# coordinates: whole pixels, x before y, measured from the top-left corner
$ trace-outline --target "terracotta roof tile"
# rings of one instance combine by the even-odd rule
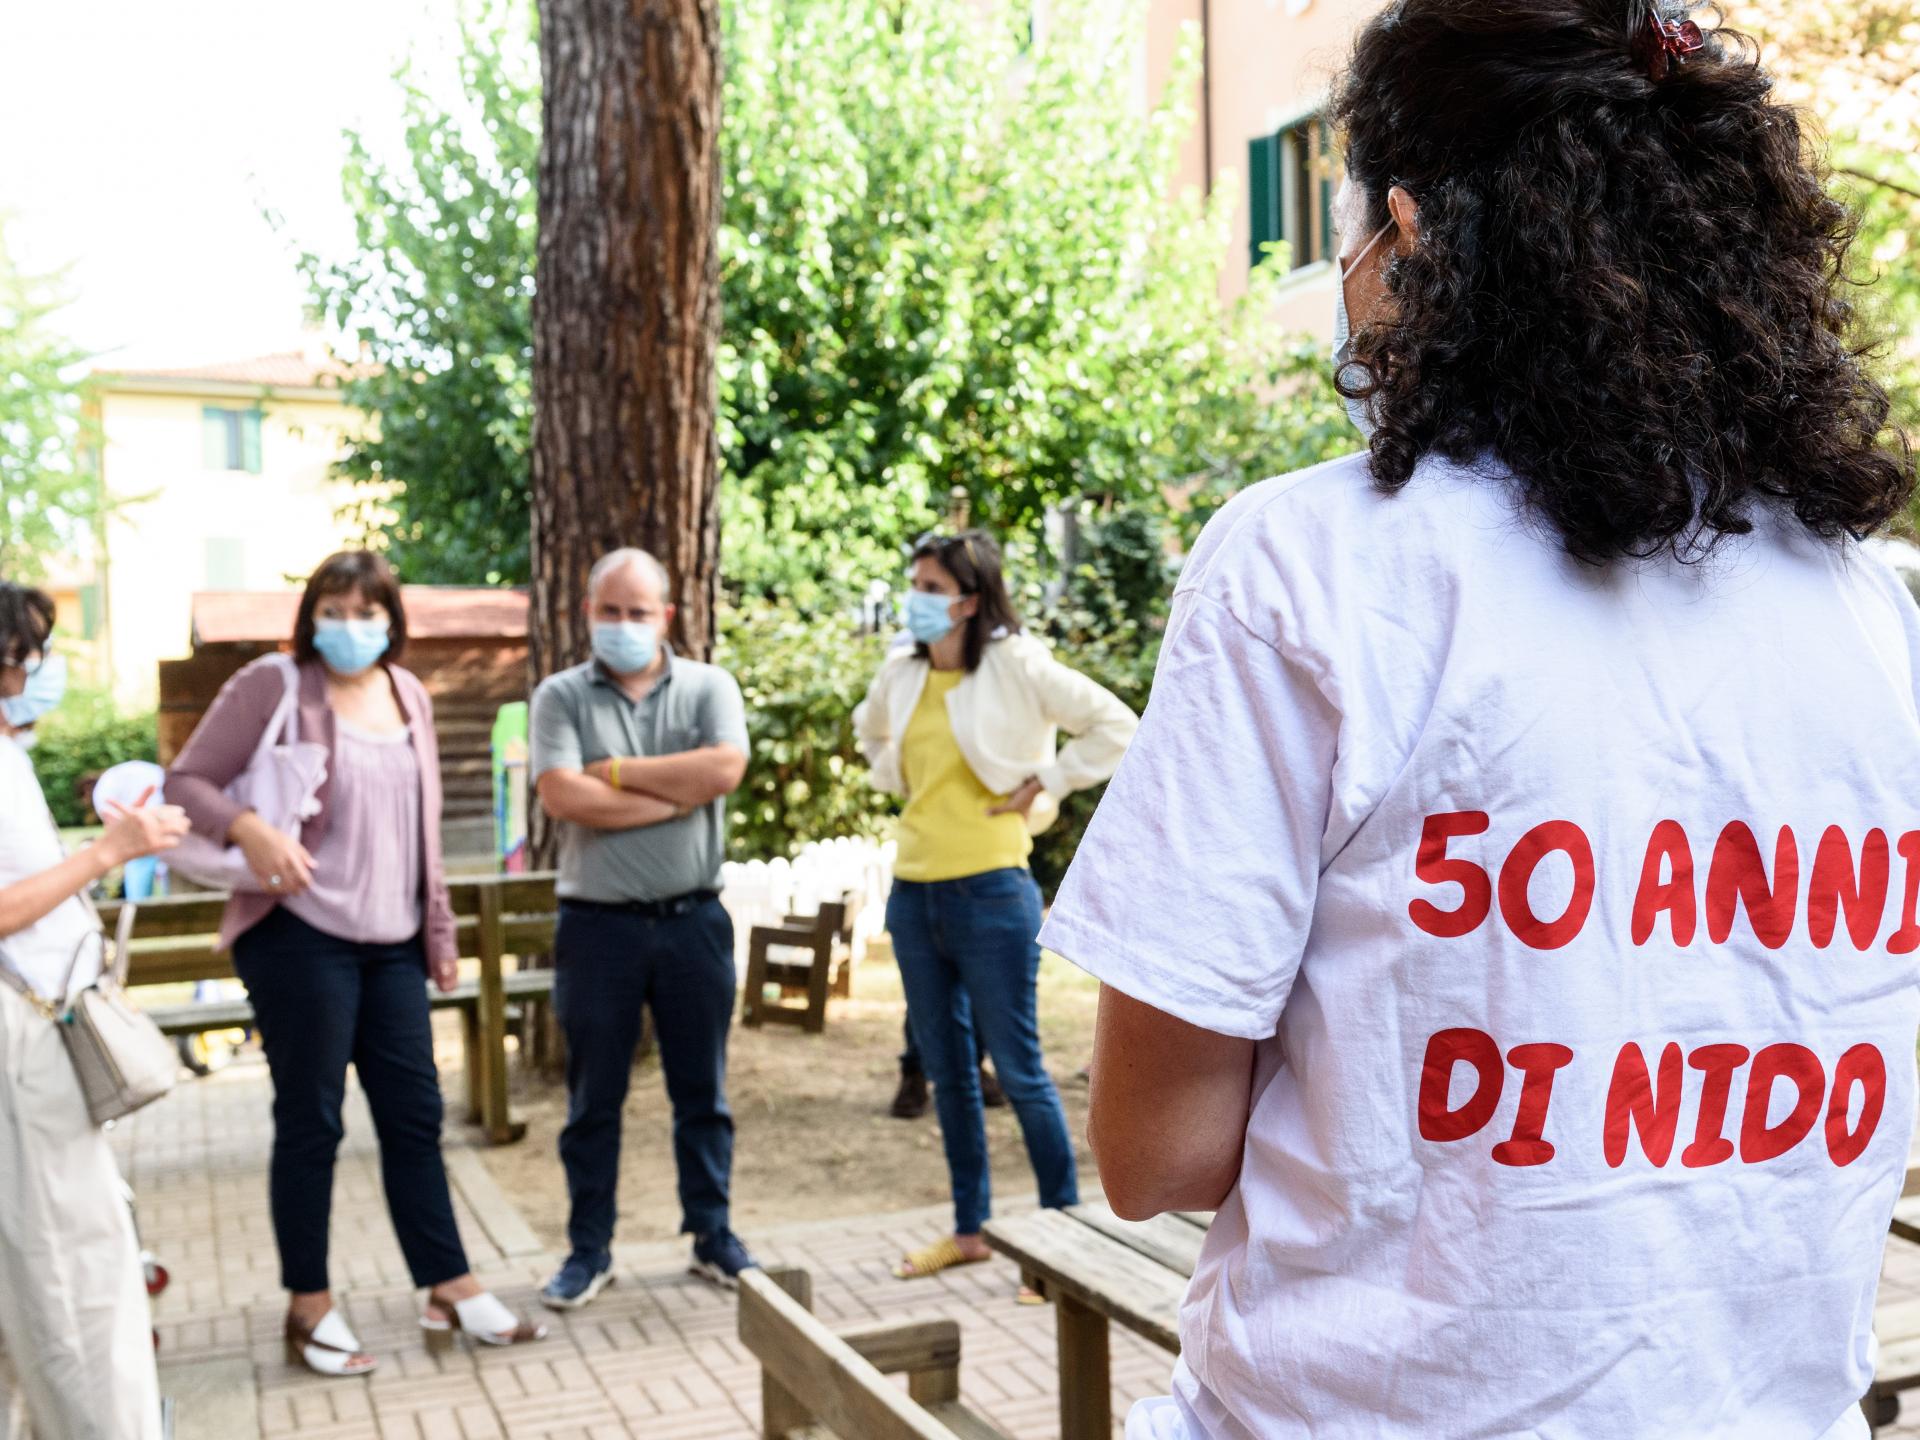
[[[303,351],[295,350],[234,361],[178,368],[104,369],[93,372],[99,377],[138,380],[173,380],[252,385],[279,388],[312,388],[335,384],[364,371],[359,367],[347,365],[329,356],[318,360]]]
[[[524,638],[527,633],[528,598],[524,591],[486,588],[407,586],[402,589],[411,639]],[[194,645],[281,641],[291,637],[301,592],[297,590],[258,592],[197,592],[192,599],[192,630]]]

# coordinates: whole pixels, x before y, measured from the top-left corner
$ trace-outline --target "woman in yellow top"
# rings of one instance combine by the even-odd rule
[[[906,991],[912,1034],[933,1087],[955,1204],[955,1235],[907,1257],[895,1273],[905,1278],[988,1257],[980,1229],[990,1213],[990,1182],[974,1032],[993,1065],[1022,1129],[1044,1206],[1063,1207],[1078,1202],[1076,1165],[1063,1110],[1040,1049],[1036,995],[1041,897],[1027,865],[1032,836],[1056,818],[1059,798],[1111,776],[1138,722],[1126,705],[1099,685],[1054,660],[1045,645],[1023,633],[1005,586],[998,547],[984,531],[921,540],[913,555],[906,621],[917,645],[889,656],[853,718],[877,786],[906,795],[887,920]],[[1075,738],[1058,748],[1062,728]]]

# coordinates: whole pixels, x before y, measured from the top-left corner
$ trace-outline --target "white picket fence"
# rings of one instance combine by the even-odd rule
[[[851,890],[861,898],[853,938],[854,956],[862,956],[869,938],[884,931],[885,904],[891,888],[895,843],[843,837],[809,843],[791,860],[779,858],[770,861],[728,862],[723,868],[722,901],[733,920],[738,957],[743,965],[750,928],[757,924],[777,925],[789,914],[811,914],[821,903]]]

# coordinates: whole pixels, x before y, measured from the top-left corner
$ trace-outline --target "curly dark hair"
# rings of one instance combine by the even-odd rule
[[[1398,490],[1430,452],[1461,463],[1489,453],[1515,474],[1531,508],[1557,528],[1570,554],[1593,563],[1666,552],[1697,559],[1728,535],[1749,532],[1755,503],[1787,506],[1807,528],[1828,539],[1872,531],[1903,510],[1915,485],[1908,440],[1888,427],[1889,397],[1864,371],[1848,290],[1853,214],[1824,189],[1824,174],[1794,111],[1773,101],[1752,40],[1709,24],[1698,49],[1674,62],[1652,37],[1688,16],[1655,0],[1394,0],[1362,29],[1332,104],[1371,233],[1389,224],[1388,188],[1402,186],[1418,205],[1418,243],[1386,266],[1390,316],[1354,338],[1354,362],[1338,386],[1373,409],[1372,472],[1382,490]]]

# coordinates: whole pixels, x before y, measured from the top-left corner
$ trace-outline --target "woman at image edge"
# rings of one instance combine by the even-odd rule
[[[1878,1263],[1909,1150],[1919,1014],[1905,856],[1886,862],[1920,795],[1920,615],[1900,584],[1854,542],[1905,510],[1914,475],[1884,394],[1858,367],[1844,292],[1849,223],[1742,38],[1630,0],[1397,0],[1364,25],[1331,109],[1347,139],[1339,229],[1341,386],[1370,451],[1252,487],[1215,516],[1182,572],[1149,709],[1059,893],[1042,941],[1102,979],[1089,1130],[1108,1200],[1124,1216],[1218,1208],[1183,1307],[1172,1396],[1135,1407],[1128,1440],[1436,1439],[1775,1440],[1864,1437]]]
[[[49,1440],[159,1440],[161,1421],[149,1308],[133,1225],[105,1131],[91,1124],[80,1084],[58,1027],[10,984],[0,983],[0,1436],[16,1435],[21,1421]],[[55,606],[46,593],[0,580],[0,963],[53,1009],[98,977],[100,952],[86,940],[98,928],[78,894],[132,859],[173,848],[186,832],[186,818],[173,806],[110,807],[104,834],[66,856],[26,749],[30,728],[61,699],[64,672],[48,661]]]
[[[955,1234],[905,1257],[894,1274],[909,1279],[989,1257],[980,1229],[990,1214],[990,1178],[976,1048],[989,1056],[1020,1125],[1044,1206],[1077,1204],[1077,1169],[1063,1111],[1039,1044],[1036,988],[1041,897],[1027,865],[1032,835],[1056,817],[1058,798],[1107,779],[1137,725],[1132,711],[1098,684],[1054,660],[1045,646],[1020,631],[993,539],[976,531],[921,540],[913,555],[906,618],[916,645],[888,656],[853,720],[878,788],[905,794],[887,921],[905,988],[913,1037],[934,1093],[955,1207]],[[1056,751],[1058,728],[1074,738]]]
[[[441,796],[431,702],[421,681],[397,664],[407,637],[399,585],[384,559],[367,552],[341,552],[324,561],[309,579],[295,620],[299,737],[328,747],[327,776],[297,840],[235,805],[224,789],[245,769],[286,690],[285,666],[272,656],[253,662],[226,684],[169,773],[166,786],[201,834],[239,846],[263,891],[230,899],[221,931],[255,1011],[274,1084],[274,1142],[269,1175],[272,1215],[290,1307],[285,1326],[288,1349],[311,1369],[326,1376],[363,1375],[375,1367],[332,1299],[328,1276],[329,1217],[347,1064],[354,1066],[374,1121],[389,1212],[414,1284],[430,1292],[420,1324],[431,1342],[462,1332],[482,1344],[509,1345],[540,1339],[545,1329],[520,1320],[472,1277],[456,1226],[440,1145],[442,1107],[425,985],[428,974],[445,991],[455,984],[457,952],[440,851]]]

